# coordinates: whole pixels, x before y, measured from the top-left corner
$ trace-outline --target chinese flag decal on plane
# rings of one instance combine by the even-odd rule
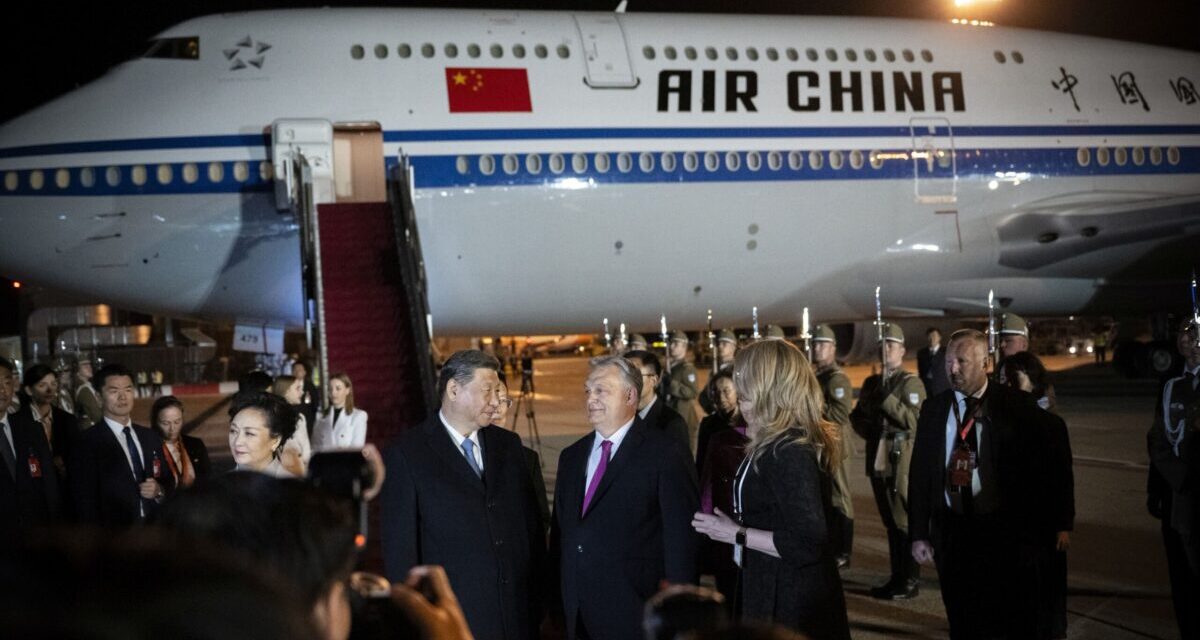
[[[526,68],[445,68],[449,107],[450,113],[509,112],[532,112],[528,78]]]

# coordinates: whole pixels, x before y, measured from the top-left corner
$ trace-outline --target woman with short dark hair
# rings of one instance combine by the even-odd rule
[[[236,396],[229,412],[231,417],[229,440],[237,470],[255,471],[278,477],[296,477],[284,467],[280,460],[284,445],[294,434],[297,423],[296,411],[282,398],[266,392],[255,392]]]
[[[210,464],[206,446],[201,439],[183,434],[184,416],[182,402],[173,395],[159,397],[152,406],[150,414],[150,425],[163,439],[163,458],[175,480],[176,487],[186,487],[209,474]]]

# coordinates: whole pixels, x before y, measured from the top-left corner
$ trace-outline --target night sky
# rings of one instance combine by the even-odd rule
[[[110,67],[144,52],[147,39],[165,28],[192,17],[220,12],[293,7],[348,6],[406,6],[538,9],[613,10],[618,0],[579,2],[492,1],[346,2],[183,0],[120,2],[63,3],[42,1],[32,8],[23,8],[21,19],[6,18],[7,28],[0,42],[6,88],[0,109],[0,121],[4,121],[103,74]],[[789,14],[802,15],[866,15],[945,20],[951,17],[990,19],[998,24],[1129,40],[1200,51],[1200,0],[1003,0],[983,3],[980,8],[955,10],[953,0],[801,0],[790,2],[690,0],[630,0],[628,11]]]

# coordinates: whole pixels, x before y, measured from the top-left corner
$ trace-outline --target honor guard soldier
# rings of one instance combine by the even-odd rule
[[[1155,420],[1147,437],[1150,461],[1147,505],[1152,516],[1161,520],[1161,529],[1165,547],[1175,614],[1182,638],[1200,638],[1200,616],[1196,607],[1200,593],[1200,349],[1199,326],[1191,318],[1181,325],[1176,345],[1184,360],[1183,372],[1164,383],[1156,408]]]
[[[834,512],[828,523],[829,537],[834,543],[839,568],[849,566],[853,544],[854,516],[852,497],[849,485],[848,468],[851,455],[850,438],[850,415],[852,407],[852,389],[850,380],[836,363],[836,338],[831,328],[824,324],[815,326],[810,337],[813,366],[823,393],[824,403],[823,418],[838,425],[843,444],[842,451],[842,461],[832,479],[832,501]]]
[[[764,339],[771,340],[786,340],[785,333],[781,327],[772,323],[766,329]]]
[[[695,440],[698,423],[698,418],[694,403],[699,394],[697,371],[693,364],[686,360],[689,343],[688,337],[683,331],[675,330],[670,335],[668,346],[669,359],[668,370],[664,376],[663,385],[667,405],[683,416],[688,425],[690,442]]]
[[[648,343],[646,338],[642,334],[634,333],[629,336],[628,351],[644,351],[648,350]]]
[[[999,350],[1001,354],[1001,359],[1029,349],[1029,331],[1027,322],[1015,313],[1006,312],[1001,315],[998,329],[999,339]]]
[[[1000,363],[1005,358],[1010,357],[1019,353],[1029,351],[1029,327],[1025,319],[1014,313],[1006,312],[1000,315],[997,331],[999,338],[998,350]],[[1056,394],[1052,384],[1046,383],[1043,397],[1038,398],[1038,403],[1042,408],[1054,412],[1056,405]],[[994,374],[998,383],[1004,383],[1003,373],[1004,369],[998,362]]]
[[[850,416],[852,427],[866,442],[866,468],[883,524],[887,528],[891,563],[891,577],[886,583],[871,590],[871,597],[896,600],[914,598],[919,593],[919,567],[910,553],[911,545],[908,533],[908,496],[909,470],[920,410],[926,396],[924,386],[917,376],[901,368],[905,353],[904,336],[899,326],[889,323],[882,328],[884,371],[864,381],[857,404]]]
[[[716,343],[717,351],[717,371],[731,370],[738,344],[736,335],[730,329],[724,329],[719,332]],[[706,414],[712,415],[716,409],[717,393],[715,386],[715,377],[711,377],[699,399],[702,408]]]

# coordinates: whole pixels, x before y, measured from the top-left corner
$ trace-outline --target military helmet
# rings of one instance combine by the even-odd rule
[[[631,347],[636,344],[642,344],[641,350],[645,350],[645,349],[649,344],[646,338],[642,334],[634,333],[629,335],[628,343]]]
[[[904,344],[905,340],[903,332],[900,326],[894,323],[885,323],[883,329],[883,340]]]
[[[812,329],[811,334],[811,342],[836,342],[836,338],[832,329],[828,325],[820,324]]]
[[[691,343],[686,333],[680,330],[675,330],[670,333],[670,341],[673,342],[677,341],[681,341],[685,343]]]
[[[999,335],[1020,335],[1028,337],[1029,333],[1027,322],[1017,314],[1009,312],[1001,313],[998,331]]]
[[[734,332],[728,329],[725,329],[720,331],[717,337],[717,342],[728,342],[732,343],[736,345],[738,342],[736,335]]]
[[[771,324],[767,326],[765,334],[765,339],[772,340],[785,340],[785,334],[781,326]]]

